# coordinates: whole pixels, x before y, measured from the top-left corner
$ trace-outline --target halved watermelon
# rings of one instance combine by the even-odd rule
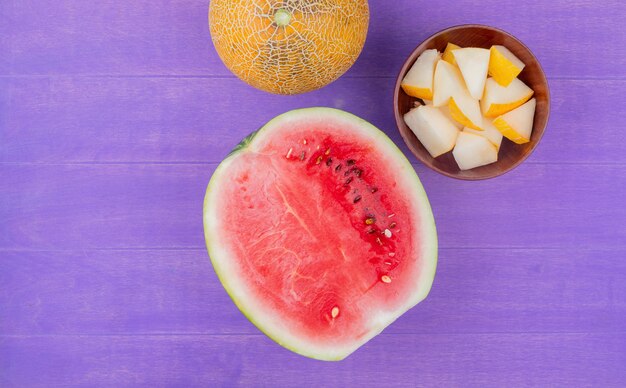
[[[322,360],[338,360],[344,358],[377,334],[410,308],[425,298],[431,287],[436,268],[437,242],[435,226],[428,199],[414,170],[402,153],[386,135],[369,123],[351,114],[331,108],[311,108],[291,111],[277,117],[242,141],[215,171],[208,186],[204,203],[204,228],[209,255],[223,285],[241,311],[260,329],[279,344],[300,354]]]

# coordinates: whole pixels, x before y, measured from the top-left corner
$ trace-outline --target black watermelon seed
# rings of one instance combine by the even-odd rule
[[[352,182],[353,178],[354,177],[350,177],[345,181],[345,185],[348,185]]]
[[[350,159],[346,161],[346,163],[349,167],[350,166],[355,164],[355,160],[351,159]]]
[[[357,203],[358,202],[363,198],[359,195],[355,197],[353,201],[353,203]]]
[[[326,165],[329,166],[332,164],[332,158],[328,158],[326,161]]]
[[[342,166],[343,165],[339,164],[335,167],[335,171],[337,172],[341,170]]]
[[[397,222],[392,222],[389,226],[390,230],[391,229],[395,228],[397,224],[395,223]]]

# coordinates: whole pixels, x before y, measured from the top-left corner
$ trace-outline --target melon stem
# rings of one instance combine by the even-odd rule
[[[290,12],[286,10],[281,8],[276,11],[274,15],[274,22],[277,26],[281,27],[285,27],[286,26],[290,23],[292,16]]]

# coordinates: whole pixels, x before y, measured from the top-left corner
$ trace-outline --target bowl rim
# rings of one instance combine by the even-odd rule
[[[529,47],[511,33],[496,27],[480,24],[460,24],[451,26],[434,33],[425,39],[412,50],[405,60],[397,76],[394,90],[393,105],[394,115],[397,129],[410,152],[423,164],[430,169],[451,178],[468,181],[484,180],[498,177],[512,171],[525,161],[535,150],[540,142],[548,126],[551,112],[551,98],[549,82],[539,60]],[[413,151],[409,145],[407,137],[399,127],[403,122],[403,118],[399,111],[398,106],[402,79],[417,58],[413,58],[418,51],[422,51],[425,44],[439,35],[452,31],[466,28],[479,28],[494,31],[505,35],[514,40],[524,48],[534,59],[537,64],[540,76],[544,80],[546,87],[546,121],[539,136],[534,142],[528,152],[506,169],[482,176],[477,177],[467,176],[461,176],[447,171],[435,166],[427,160]]]

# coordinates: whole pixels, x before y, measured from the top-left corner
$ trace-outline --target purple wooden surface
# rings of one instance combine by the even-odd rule
[[[251,89],[230,75],[212,49],[206,24],[207,1],[189,0],[86,1],[1,0],[0,5],[0,386],[223,386],[263,384],[285,386],[353,385],[444,386],[626,386],[626,139],[622,99],[626,81],[625,27],[626,5],[621,1],[484,1],[477,7],[475,1],[371,1],[372,21],[364,53],[345,77],[325,89],[297,97],[273,96]],[[349,358],[337,365],[305,359],[279,347],[258,332],[237,310],[217,280],[204,249],[200,214],[204,189],[216,165],[243,136],[277,114],[291,108],[320,105],[344,108],[369,120],[387,132],[406,152],[394,125],[390,104],[394,77],[406,55],[426,36],[449,25],[470,22],[491,24],[509,30],[530,46],[546,69],[552,92],[552,115],[544,140],[527,162],[509,174],[486,182],[458,182],[432,173],[412,159],[429,195],[437,222],[441,245],[438,272],[430,297]]]

